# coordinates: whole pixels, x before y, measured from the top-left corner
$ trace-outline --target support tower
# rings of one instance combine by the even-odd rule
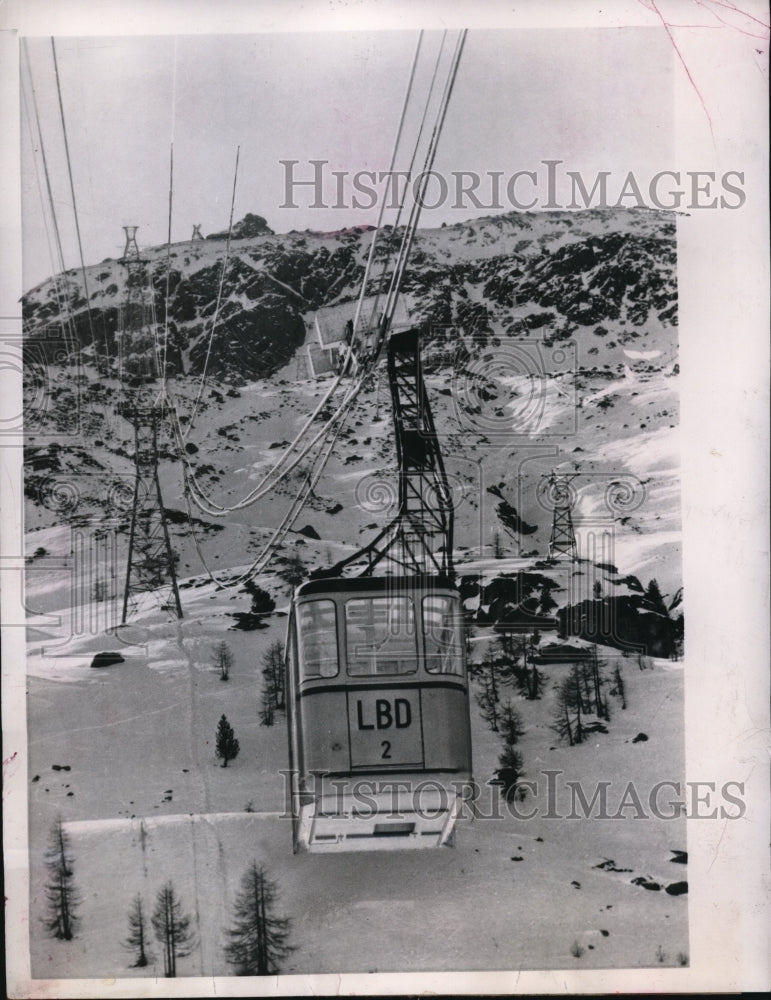
[[[158,593],[161,608],[173,612],[178,619],[183,617],[175,570],[175,556],[171,548],[158,473],[158,437],[164,421],[166,406],[161,392],[160,369],[146,268],[147,261],[141,258],[136,239],[137,226],[125,226],[126,242],[122,262],[127,268],[127,293],[122,318],[120,341],[121,400],[120,412],[134,427],[134,449],[135,479],[121,623],[125,625],[138,596],[152,590]]]
[[[549,497],[553,505],[553,516],[552,527],[549,545],[549,559],[557,559],[565,556],[571,559],[576,559],[578,555],[574,528],[572,519],[573,491],[570,484],[577,475],[563,474],[558,474],[552,470],[548,480]]]

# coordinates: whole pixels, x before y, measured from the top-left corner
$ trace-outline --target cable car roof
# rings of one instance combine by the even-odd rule
[[[399,591],[432,588],[430,589],[443,588],[457,590],[457,586],[448,576],[434,575],[417,575],[408,577],[396,576],[358,577],[348,578],[322,578],[308,581],[298,587],[295,593],[296,598],[316,594],[328,594],[373,591],[388,591],[393,594]]]

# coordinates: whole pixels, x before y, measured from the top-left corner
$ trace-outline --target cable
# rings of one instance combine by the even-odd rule
[[[83,278],[88,322],[92,345],[96,353],[96,345],[90,305],[90,300],[79,222],[69,148],[60,82],[54,37],[51,35],[51,43],[61,121],[72,201],[82,274]]]
[[[34,82],[26,39],[22,39],[22,44],[24,49],[25,61],[35,116],[36,130],[39,142],[42,161],[58,259],[59,274],[54,276],[54,283],[59,301],[60,315],[66,316],[69,329],[73,344],[77,343],[77,336],[69,304],[68,298],[63,298],[59,279],[65,270],[63,249],[56,211],[42,130],[40,121]],[[56,266],[52,259],[52,265],[56,271]],[[36,161],[33,157],[36,167],[36,176],[37,172]],[[43,217],[45,226],[45,214]]]
[[[393,175],[394,168],[414,79],[424,32],[420,30],[419,36],[404,99],[389,169],[389,176]],[[353,326],[354,336],[357,331],[361,309],[365,298],[368,276],[374,255],[374,250],[377,240],[377,236],[381,229],[386,205],[385,198],[381,202],[375,230],[370,247],[361,290],[353,320]],[[376,310],[377,304],[377,298],[373,309]]]
[[[236,504],[225,507],[215,504],[208,506],[208,498],[197,496],[198,487],[190,473],[189,462],[185,459],[184,468],[186,495],[212,516],[222,516],[249,505],[262,497],[297,466],[316,444],[327,439],[320,454],[313,460],[317,465],[315,472],[311,470],[285,517],[253,564],[239,579],[247,579],[270,555],[286,534],[302,508],[309,492],[318,481],[354,401],[374,371],[395,307],[404,271],[422,206],[422,198],[436,152],[465,39],[464,31],[457,41],[444,90],[436,116],[424,163],[424,169],[418,196],[411,210],[388,295],[383,320],[379,325],[378,340],[368,364],[363,367],[361,376],[348,390],[341,404],[322,428],[272,484],[268,482],[285,461],[340,382],[339,376],[320,404],[273,468],[253,491]],[[419,146],[441,57],[441,48],[432,79],[432,84],[412,158],[413,163]],[[396,145],[398,147],[407,104],[405,99]],[[180,443],[182,438],[178,419],[174,419],[173,426]],[[419,41],[408,90],[408,97],[420,46]],[[353,336],[345,357],[348,362],[355,340]],[[374,237],[368,261],[368,269],[373,257]],[[341,371],[341,376],[348,367],[344,364]],[[367,268],[363,288],[366,289]]]
[[[240,152],[240,144],[237,151],[232,194],[226,252],[223,262],[215,308],[204,363],[198,394],[194,403],[193,410],[189,418],[188,431],[185,440],[189,436],[200,402],[205,382],[213,341],[213,337],[217,322],[227,266],[229,260],[234,209]]]
[[[159,373],[164,383],[166,382],[167,352],[170,275],[171,243],[172,213],[173,185],[173,140],[170,149],[168,225],[166,271],[165,305],[164,314],[164,333],[163,344],[162,367]]]
[[[428,113],[447,33],[446,30],[442,36],[438,54],[435,62],[427,96],[422,115],[417,137],[414,144],[409,164],[406,173],[410,178],[422,137],[424,128]],[[374,326],[377,309],[389,263],[393,254],[393,250],[389,248],[389,252],[383,262],[378,287],[370,317],[370,326]],[[393,235],[397,235],[405,200],[404,197],[399,204],[396,218],[393,227]],[[401,246],[396,260],[400,260],[401,252]]]
[[[364,382],[361,382],[351,397],[347,397],[327,424],[285,470],[283,467],[318,415],[340,385],[349,367],[350,361],[356,347],[357,322],[366,291],[369,273],[374,255],[374,249],[377,233],[377,229],[370,248],[354,323],[354,334],[341,363],[339,373],[326,393],[272,468],[265,474],[261,482],[236,505],[225,507],[204,496],[203,501],[211,506],[208,510],[194,497],[201,508],[214,516],[226,514],[255,502],[263,497],[291,472],[316,444],[338,417],[354,400]],[[391,159],[391,172],[394,166],[400,143],[422,42],[423,31],[419,36],[404,100]],[[386,202],[382,202],[378,220],[378,229],[381,225]],[[438,59],[432,79],[432,90],[438,67]],[[189,437],[190,427],[187,434],[182,436],[183,443]],[[375,359],[382,344],[382,339],[375,352]],[[187,460],[187,465],[194,477],[194,472]],[[422,125],[418,138],[416,148],[422,133]],[[410,169],[416,153],[414,149]],[[424,110],[423,123],[426,114]]]
[[[262,497],[295,468],[299,460],[303,458],[318,440],[318,435],[286,470],[280,471],[282,467],[323,408],[336,391],[346,374],[355,348],[358,321],[365,294],[372,262],[377,234],[382,224],[385,202],[383,202],[380,209],[377,228],[371,244],[360,295],[354,320],[354,334],[340,365],[339,373],[328,390],[273,467],[266,473],[261,482],[235,507],[224,507],[205,497],[205,501],[222,514],[229,513],[241,506],[246,506]],[[392,172],[397,155],[412,89],[423,36],[421,30],[418,40],[403,104],[392,155],[390,169]],[[192,416],[187,433],[182,435],[183,443],[189,437],[192,421]],[[204,385],[202,380],[196,408]],[[188,460],[187,464],[193,476],[195,475]],[[269,482],[275,476],[275,483]],[[211,347],[211,336],[210,334],[209,351]]]

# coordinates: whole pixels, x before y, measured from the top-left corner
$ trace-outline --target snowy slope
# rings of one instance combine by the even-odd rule
[[[581,781],[589,797],[597,782],[608,781],[613,804],[632,780],[644,799],[658,781],[683,781],[683,664],[656,660],[648,671],[621,657],[629,705],[624,712],[613,698],[610,731],[577,748],[564,747],[551,729],[556,684],[566,667],[551,666],[545,699],[526,703],[509,689],[524,719],[524,779],[538,783],[520,807],[539,806],[536,818],[465,818],[453,850],[314,857],[293,855],[285,811],[286,723],[259,727],[260,660],[269,644],[284,637],[288,591],[280,570],[296,554],[308,569],[330,565],[365,544],[393,513],[395,459],[385,371],[360,393],[315,491],[284,543],[255,579],[278,604],[267,630],[232,632],[233,614],[251,606],[243,589],[218,589],[206,571],[225,581],[257,558],[303,481],[304,463],[261,501],[215,518],[192,505],[189,520],[179,457],[167,432],[160,437],[160,479],[178,563],[185,620],[173,622],[148,599],[120,640],[108,630],[119,612],[128,537],[127,512],[110,499],[133,485],[131,426],[117,414],[118,372],[100,376],[87,346],[79,370],[54,359],[31,370],[25,480],[27,548],[29,770],[32,974],[49,977],[135,976],[123,947],[129,901],[139,891],[150,909],[159,885],[171,877],[196,926],[200,947],[180,964],[180,975],[227,975],[222,935],[242,872],[253,857],[268,864],[298,945],[284,972],[616,967],[678,964],[687,958],[687,896],[669,896],[664,887],[688,877],[670,852],[685,849],[685,817],[568,820],[548,818],[544,771],[556,772],[569,813],[569,781]],[[547,555],[552,516],[542,485],[549,472],[576,473],[574,516],[582,564],[551,567],[558,602],[630,592],[624,577],[656,578],[666,595],[681,585],[676,302],[673,219],[663,213],[594,212],[517,214],[419,233],[406,288],[412,309],[434,324],[424,352],[427,384],[455,503],[456,571],[486,577],[531,569]],[[370,235],[354,232],[265,235],[235,241],[237,256],[226,274],[223,321],[213,339],[213,375],[196,397],[225,247],[218,239],[175,246],[174,342],[178,369],[167,382],[187,436],[186,458],[202,491],[217,505],[230,507],[258,485],[334,382],[310,379],[302,348],[312,340],[314,308],[355,296]],[[51,824],[60,813],[71,838],[83,923],[77,939],[65,944],[45,937],[42,858]],[[91,268],[95,317],[113,349],[125,268],[108,260]],[[501,745],[473,706],[473,750],[483,815],[499,799],[492,779]],[[56,319],[61,286],[51,280],[29,293],[24,304],[32,345]],[[224,770],[213,757],[214,732],[224,711],[241,741],[240,756]],[[225,637],[236,662],[227,684],[212,667],[212,647]],[[126,662],[98,671],[88,666],[97,651],[121,650]],[[79,275],[68,274],[80,337],[85,314]],[[502,497],[529,529],[520,534],[501,513]],[[166,248],[148,249],[161,286]],[[482,649],[492,633],[479,627],[474,645]],[[647,890],[633,878],[655,881],[661,888]],[[328,407],[351,385],[345,378]],[[93,600],[97,581],[107,599]]]

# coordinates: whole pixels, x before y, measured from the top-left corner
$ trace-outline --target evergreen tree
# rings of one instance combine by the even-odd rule
[[[305,580],[307,575],[307,570],[300,556],[296,552],[287,558],[285,565],[278,574],[283,581],[289,585],[291,590]]]
[[[227,642],[223,640],[215,646],[213,655],[215,667],[220,670],[220,675],[222,680],[228,680],[230,670],[233,663],[233,655]]]
[[[481,678],[482,690],[477,696],[476,699],[485,720],[494,732],[498,732],[499,707],[498,703],[497,692],[492,682],[488,673],[484,673]]]
[[[505,797],[509,802],[514,797],[519,779],[522,773],[523,761],[521,753],[513,747],[505,744],[499,758],[499,767],[496,773],[499,781],[502,785]]]
[[[141,896],[137,894],[132,901],[128,919],[129,927],[129,935],[123,945],[126,949],[134,951],[137,956],[131,967],[138,968],[147,966],[148,962],[152,957],[147,942],[148,930]]]
[[[499,728],[504,744],[511,746],[516,745],[524,732],[524,727],[520,713],[508,702],[501,707],[500,715]]]
[[[482,690],[477,696],[477,702],[485,719],[493,731],[498,732],[499,706],[499,680],[497,675],[498,669],[494,649],[490,643],[486,650],[481,668],[481,678]]]
[[[244,586],[244,590],[252,597],[251,613],[257,615],[262,615],[271,613],[275,608],[275,602],[268,592],[261,588],[253,580],[248,580]]]
[[[68,941],[73,939],[79,921],[76,912],[80,899],[73,883],[73,859],[70,853],[69,837],[64,829],[62,818],[58,815],[50,831],[49,846],[45,855],[45,865],[48,871],[48,880],[45,887],[49,915],[45,919],[46,928],[52,937]]]
[[[288,942],[292,922],[286,917],[279,917],[274,913],[278,895],[276,884],[268,878],[265,867],[253,860],[241,881],[241,888],[237,895],[233,911],[233,926],[226,931],[229,940],[224,949],[227,961],[239,976],[249,976],[276,975],[281,971],[280,964],[294,949]]]
[[[181,903],[177,897],[172,882],[168,881],[158,892],[154,911],[151,920],[155,935],[163,949],[164,967],[164,975],[168,978],[175,978],[177,959],[191,954],[195,938],[190,928],[191,918],[183,914]]]
[[[220,718],[217,729],[215,747],[216,757],[223,759],[222,767],[227,767],[228,761],[235,759],[239,752],[240,748],[239,742],[235,736],[234,732],[224,713]]]

